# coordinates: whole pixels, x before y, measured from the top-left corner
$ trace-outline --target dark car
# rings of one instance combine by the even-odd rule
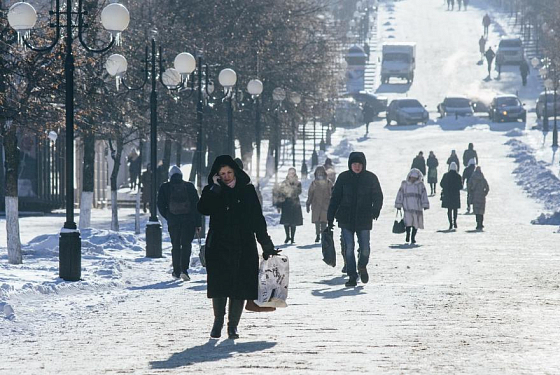
[[[374,116],[380,115],[378,114],[387,110],[387,106],[388,100],[386,97],[378,96],[374,94],[363,91],[354,93],[346,93],[343,97],[351,97],[358,102],[362,104],[366,104],[366,103],[372,107],[374,112]]]
[[[542,92],[537,100],[536,105],[536,109],[535,107],[537,118],[540,119],[545,116],[550,117],[554,116],[555,98],[554,91],[548,91],[546,92]],[[560,113],[560,93],[557,92],[556,99],[556,111]],[[546,104],[546,110],[545,107],[545,102]]]
[[[416,124],[421,123],[426,124],[429,119],[429,113],[425,108],[418,100],[414,99],[402,98],[404,99],[396,99],[391,102],[387,110],[387,125],[391,125],[391,121],[396,121],[397,125]]]
[[[471,102],[468,98],[459,96],[449,96],[444,99],[445,100],[436,107],[441,117],[450,116],[448,115],[457,116],[473,116],[474,113]]]
[[[526,119],[526,111],[523,105],[515,95],[499,95],[494,98],[491,103],[489,113],[489,117],[492,121],[496,122],[507,121],[515,121],[520,120],[525,123]]]

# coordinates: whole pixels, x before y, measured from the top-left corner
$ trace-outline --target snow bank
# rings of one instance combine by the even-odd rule
[[[533,149],[524,143],[516,139],[511,139],[504,144],[511,146],[512,152],[507,156],[515,159],[515,162],[519,164],[513,172],[517,177],[517,183],[520,185],[533,197],[544,203],[546,208],[554,213],[550,215],[543,214],[537,219],[532,221],[533,224],[539,224],[556,225],[560,224],[560,181],[549,168],[550,164],[535,158]]]
[[[510,137],[514,137],[523,136],[524,134],[524,133],[521,129],[517,128],[514,129],[506,133],[505,136]]]

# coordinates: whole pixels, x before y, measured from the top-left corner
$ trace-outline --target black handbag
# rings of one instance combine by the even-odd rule
[[[392,233],[397,234],[401,234],[406,232],[406,228],[402,214],[401,210],[397,210],[396,217],[393,224]],[[399,212],[400,214],[400,220],[398,220],[399,216]]]
[[[321,238],[322,245],[323,261],[328,265],[334,267],[336,266],[336,253],[333,236],[333,231],[327,227],[322,233],[322,240]]]

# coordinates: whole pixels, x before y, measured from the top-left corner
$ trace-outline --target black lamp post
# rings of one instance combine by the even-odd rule
[[[275,184],[279,183],[278,182],[279,156],[280,148],[280,125],[281,127],[280,118],[281,103],[286,99],[286,93],[284,89],[280,87],[278,87],[273,90],[272,95],[273,99],[277,104],[275,120],[276,124],[275,141]]]
[[[73,8],[73,0],[66,0],[66,6],[61,8],[60,1],[55,0],[55,9],[51,11],[50,15],[55,17],[55,22],[50,25],[55,28],[55,37],[49,46],[41,47],[36,47],[30,44],[27,38],[29,32],[35,25],[37,18],[35,9],[29,3],[19,2],[11,6],[8,13],[8,20],[10,24],[17,32],[20,43],[37,52],[46,52],[51,50],[57,45],[61,38],[61,29],[65,29],[64,43],[65,47],[64,69],[65,77],[65,115],[66,137],[66,220],[60,233],[59,242],[59,277],[68,281],[76,281],[81,279],[81,236],[74,219],[74,82],[73,29],[78,28],[77,36],[81,44],[88,52],[97,53],[103,53],[109,50],[114,44],[119,42],[121,32],[127,28],[130,19],[128,11],[122,4],[113,3],[104,8],[101,15],[101,21],[104,28],[112,33],[111,40],[106,47],[99,49],[90,48],[83,39],[84,30],[87,26],[83,20],[83,16],[88,14],[83,9],[83,1],[79,0],[77,11]],[[64,24],[60,21],[64,17]]]
[[[183,52],[177,55],[174,61],[175,68],[169,68],[163,71],[163,49],[159,47],[159,60],[156,64],[156,42],[153,38],[151,44],[151,53],[149,59],[147,46],[146,50],[144,76],[144,82],[134,88],[125,83],[123,76],[127,69],[126,59],[122,55],[114,54],[109,57],[106,63],[106,68],[109,74],[117,78],[117,89],[120,82],[129,90],[138,90],[143,88],[151,78],[150,109],[150,153],[151,175],[150,208],[150,216],[146,226],[146,257],[159,259],[162,255],[162,227],[157,215],[156,201],[157,197],[157,158],[157,129],[158,125],[157,110],[157,82],[159,77],[159,82],[169,90],[178,90],[186,87],[187,81],[186,77],[190,74],[192,75],[196,67],[196,60],[191,54]],[[159,74],[158,76],[155,65],[159,66]]]
[[[294,111],[292,122],[292,166],[295,167],[296,165],[295,146],[296,142],[297,128],[297,124],[296,119],[297,113]],[[298,105],[301,101],[301,95],[295,92],[291,92],[289,98],[291,103],[294,105],[294,109],[296,109]]]
[[[225,97],[228,103],[227,111],[228,125],[228,134],[226,152],[235,159],[235,144],[233,122],[233,105],[232,101],[237,93],[234,87],[237,82],[237,74],[233,69],[227,68],[220,71],[218,79],[220,84],[224,87]]]
[[[260,178],[260,163],[261,141],[260,104],[259,97],[263,90],[263,85],[261,81],[257,79],[253,79],[248,82],[247,87],[248,93],[252,96],[255,107],[255,132],[256,154],[256,177],[257,187],[259,186]]]

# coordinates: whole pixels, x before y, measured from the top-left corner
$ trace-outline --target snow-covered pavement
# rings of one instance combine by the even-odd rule
[[[305,225],[297,229],[295,246],[281,246],[290,259],[289,307],[270,313],[243,313],[239,340],[209,340],[212,317],[211,303],[206,297],[205,271],[195,266],[190,284],[171,280],[169,251],[164,259],[144,259],[143,249],[113,247],[88,254],[94,262],[107,262],[113,271],[104,281],[91,284],[91,280],[70,284],[56,282],[56,269],[46,269],[44,281],[57,287],[7,293],[1,303],[8,304],[16,311],[11,319],[0,319],[0,374],[180,374],[189,373],[222,374],[359,372],[401,374],[560,374],[560,328],[557,323],[560,306],[560,246],[556,227],[530,224],[544,210],[541,203],[528,197],[511,172],[517,167],[506,133],[523,124],[490,124],[487,119],[435,119],[426,126],[386,126],[384,117],[370,126],[370,138],[363,137],[364,128],[336,131],[330,151],[339,173],[346,168],[346,157],[351,147],[367,154],[367,168],[378,175],[385,197],[384,207],[371,235],[370,283],[346,289],[340,263],[335,269],[323,264],[320,247],[314,244],[314,227],[304,210]],[[484,82],[485,67],[476,65],[479,56],[475,41],[480,37],[483,1],[472,1],[468,12],[446,12],[440,0],[406,0],[381,3],[379,26],[395,30],[381,32],[379,37],[418,42],[418,70],[408,94],[421,100],[432,111],[447,92],[463,93],[465,89],[479,92],[520,87],[518,73],[503,73],[500,81]],[[480,164],[490,186],[484,232],[475,231],[475,216],[465,214],[463,192],[457,231],[447,231],[446,211],[440,207],[439,194],[430,198],[431,207],[425,214],[426,229],[418,232],[416,248],[404,245],[404,236],[390,233],[395,213],[392,203],[417,151],[434,151],[440,162],[440,179],[452,148],[461,156],[468,143],[473,142],[480,158]],[[407,86],[383,85],[380,90],[394,97],[404,96]],[[284,235],[282,226],[269,227],[274,242],[281,245]],[[17,276],[17,270],[2,263],[0,276],[4,283],[10,273]],[[89,271],[88,278],[99,281],[103,275]],[[350,146],[341,147],[333,154],[340,142],[348,142]],[[40,222],[22,218],[22,223]],[[270,201],[264,201],[269,213]],[[94,263],[100,272],[102,263]]]

